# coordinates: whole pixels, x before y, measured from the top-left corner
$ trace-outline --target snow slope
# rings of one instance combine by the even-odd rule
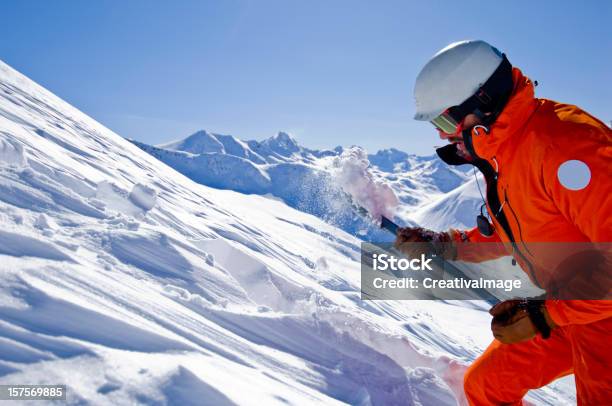
[[[181,140],[154,146],[135,141],[133,143],[196,182],[209,186],[251,194],[272,195],[281,199],[290,206],[314,215],[352,234],[358,234],[368,239],[383,238],[383,234],[355,212],[347,201],[336,177],[338,159],[348,151],[341,147],[330,150],[314,150],[303,147],[289,134],[282,132],[263,141],[243,141],[231,135],[216,134],[201,130]],[[387,149],[367,156],[372,178],[390,186],[403,205],[398,218],[408,219],[413,211],[465,183],[469,177],[465,170],[453,168],[443,164],[436,156],[420,157],[394,149]]]
[[[275,199],[207,187],[188,179],[0,62],[0,337],[0,384],[68,384],[68,404],[169,404],[174,405],[207,404],[378,404],[451,405],[461,402],[461,382],[464,365],[480,353],[490,339],[485,305],[475,302],[364,302],[359,299],[359,240],[313,216],[294,209]],[[541,404],[568,404],[574,400],[565,383],[532,393],[531,399]]]

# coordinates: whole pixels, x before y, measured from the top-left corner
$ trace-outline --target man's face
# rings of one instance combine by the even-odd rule
[[[473,159],[473,158],[465,146],[462,131],[455,134],[448,134],[440,130],[438,130],[440,138],[444,140],[448,140],[451,144],[456,144],[458,152],[462,157],[470,161]],[[482,123],[482,122],[478,116],[474,114],[468,114],[464,119],[461,126],[460,125],[461,130],[471,130],[475,126]]]

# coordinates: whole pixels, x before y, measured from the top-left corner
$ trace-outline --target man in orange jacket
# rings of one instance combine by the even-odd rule
[[[589,269],[571,268],[572,275],[597,272],[597,281],[583,278],[582,282],[596,284],[603,294],[588,300],[560,300],[549,295],[546,300],[512,300],[500,303],[491,308],[493,341],[486,350],[467,370],[464,381],[465,394],[472,405],[520,405],[528,390],[541,387],[562,376],[575,373],[578,403],[586,405],[612,404],[612,349],[609,341],[612,330],[612,301],[594,299],[610,298],[611,269],[609,244],[612,240],[612,185],[610,168],[612,163],[612,131],[602,122],[575,106],[534,97],[534,85],[502,53],[484,41],[464,41],[452,44],[437,53],[423,68],[416,81],[415,92],[417,107],[416,119],[430,121],[450,144],[437,150],[441,159],[451,165],[472,164],[482,172],[486,181],[486,206],[491,220],[479,215],[479,227],[465,231],[450,230],[441,234],[414,228],[400,229],[396,242],[398,248],[409,253],[412,242],[432,241],[452,242],[453,257],[463,261],[479,262],[511,254],[534,283],[548,291],[558,277],[560,266],[550,267],[554,255],[540,255],[531,243],[598,244],[601,258],[588,264]],[[473,242],[488,242],[496,249],[474,250],[465,248]]]

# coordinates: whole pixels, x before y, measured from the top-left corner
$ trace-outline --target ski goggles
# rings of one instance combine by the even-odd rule
[[[457,120],[455,115],[453,115],[451,109],[448,109],[430,121],[437,129],[449,135],[454,135],[459,133],[462,129],[462,125],[461,120]]]

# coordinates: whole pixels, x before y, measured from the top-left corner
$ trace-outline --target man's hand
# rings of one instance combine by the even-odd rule
[[[422,254],[428,255],[434,253],[448,259],[454,259],[454,253],[452,239],[449,233],[445,232],[436,232],[418,227],[416,228],[406,227],[399,229],[394,245],[396,249],[412,258],[418,257]]]
[[[491,324],[491,329],[495,338],[505,344],[511,344],[516,343],[534,338],[538,332],[537,328],[533,324],[523,300],[510,300],[499,303],[488,311],[493,317]],[[547,323],[551,329],[556,327],[548,315],[545,308],[541,308]]]
[[[497,304],[488,311],[493,317],[491,324],[491,329],[495,338],[505,344],[510,344],[532,339],[536,334],[536,330],[528,316],[526,309],[521,306],[522,300],[509,300]]]

